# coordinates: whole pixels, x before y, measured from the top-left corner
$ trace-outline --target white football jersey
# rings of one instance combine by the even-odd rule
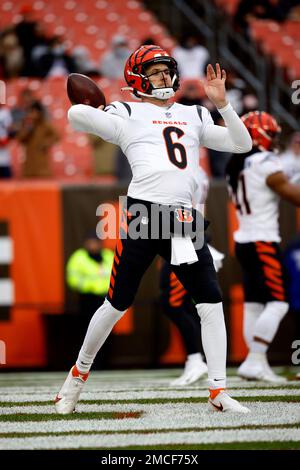
[[[234,234],[235,241],[243,243],[258,241],[267,241],[280,242],[279,227],[278,219],[279,215],[279,196],[267,186],[266,181],[267,177],[274,173],[282,171],[282,166],[279,157],[270,152],[258,152],[246,158],[244,164],[244,169],[240,172],[238,182],[236,198],[236,204],[239,223],[239,228]]]
[[[126,113],[129,118],[125,120],[118,142],[123,152],[127,157],[132,171],[133,177],[128,189],[128,195],[134,198],[167,204],[180,204],[191,206],[193,195],[197,190],[200,171],[199,162],[199,148],[201,144],[201,136],[207,124],[214,124],[207,109],[199,106],[186,106],[176,103],[167,108],[154,105],[150,103],[125,103],[129,108],[125,108],[123,103],[115,102],[106,107],[106,112],[124,117]]]
[[[106,107],[105,112],[86,105],[73,105],[68,112],[69,121],[76,130],[88,132],[98,135],[107,141],[119,145],[126,156],[131,167],[133,177],[128,190],[128,195],[134,198],[162,204],[192,206],[194,194],[198,188],[199,160],[199,149],[201,145],[218,150],[243,153],[251,149],[251,139],[248,132],[243,123],[229,104],[219,111],[223,117],[227,127],[215,126],[209,112],[206,108],[199,106],[187,106],[176,103],[163,107],[147,102],[114,102]]]

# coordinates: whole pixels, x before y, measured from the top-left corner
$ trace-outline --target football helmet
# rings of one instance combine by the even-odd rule
[[[157,99],[164,100],[171,98],[179,88],[179,77],[177,67],[177,62],[163,49],[159,46],[153,45],[143,45],[138,49],[132,53],[126,63],[124,71],[124,77],[129,87],[123,88],[133,92],[135,96],[139,97],[141,96],[152,97]],[[146,75],[146,67],[156,63],[161,63],[166,64],[170,72],[172,83],[171,87],[165,87],[157,88],[153,86],[150,79],[152,78]]]
[[[267,151],[272,150],[276,136],[281,132],[281,128],[277,122],[276,119],[266,112],[262,111],[252,111],[242,116],[241,118],[249,132],[251,136],[253,142],[253,146],[258,148],[262,151]]]

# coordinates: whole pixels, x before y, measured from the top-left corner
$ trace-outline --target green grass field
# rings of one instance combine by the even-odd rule
[[[300,381],[289,380],[286,384],[277,386],[259,382],[248,382],[236,377],[234,369],[229,369],[228,387],[232,396],[239,399],[251,409],[251,413],[245,415],[210,412],[207,403],[207,389],[205,379],[189,387],[175,388],[169,386],[169,381],[181,373],[179,369],[160,369],[162,370],[93,372],[87,383],[75,414],[64,416],[55,414],[53,400],[65,377],[64,373],[1,373],[0,378],[0,449],[139,449],[300,449]],[[292,377],[295,370],[289,369],[289,376]]]

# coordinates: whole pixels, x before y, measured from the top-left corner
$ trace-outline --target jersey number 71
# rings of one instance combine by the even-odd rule
[[[250,214],[251,210],[249,202],[247,198],[247,194],[246,187],[245,178],[243,172],[241,172],[238,178],[238,185],[236,193],[235,202],[236,209],[240,212],[241,215]]]

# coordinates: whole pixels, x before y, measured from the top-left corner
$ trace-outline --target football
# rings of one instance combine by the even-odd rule
[[[67,91],[69,99],[72,104],[85,104],[97,108],[102,105],[106,107],[106,101],[105,97],[103,93],[96,83],[92,79],[82,74],[76,73],[72,73],[68,76],[67,83]]]

